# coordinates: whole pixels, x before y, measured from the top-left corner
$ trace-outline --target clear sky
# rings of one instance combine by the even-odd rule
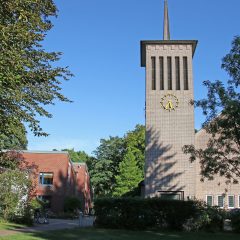
[[[63,51],[63,56],[59,64],[63,66],[69,66],[75,77],[63,84],[63,93],[75,103],[58,103],[54,106],[46,108],[53,114],[53,118],[40,120],[43,129],[49,133],[50,137],[35,137],[30,133],[28,134],[29,150],[47,150],[67,148],[73,148],[91,153],[98,145],[100,139],[110,136],[121,136],[127,131],[133,129],[136,124],[144,124],[145,82],[145,69],[140,67],[140,40],[161,40],[163,29],[163,0],[55,0],[59,10],[59,18],[53,19],[54,27],[48,34],[44,43],[45,49],[52,51]],[[240,0],[169,0],[169,8],[171,39],[176,40],[200,40],[194,58],[194,87],[195,99],[199,99],[205,96],[206,91],[202,86],[202,81],[220,79],[226,81],[228,77],[220,67],[222,57],[229,52],[233,37],[240,34]],[[195,127],[199,129],[204,119],[200,110],[195,110]]]

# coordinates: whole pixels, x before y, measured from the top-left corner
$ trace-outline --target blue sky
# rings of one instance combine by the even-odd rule
[[[47,108],[54,116],[50,119],[41,119],[41,127],[51,135],[47,137],[35,137],[28,132],[29,150],[47,150],[67,148],[73,148],[91,153],[99,144],[99,139],[111,136],[121,136],[127,131],[133,129],[136,124],[144,124],[145,70],[140,67],[140,40],[162,40],[163,22],[163,0],[56,0],[55,2],[59,10],[59,18],[53,19],[54,27],[48,34],[44,43],[45,49],[51,51],[60,51],[64,53],[59,65],[68,66],[75,76],[70,81],[63,83],[63,89],[62,93],[75,102],[71,104],[56,102],[56,105]],[[195,99],[199,99],[205,96],[206,91],[202,86],[202,81],[219,79],[226,81],[228,77],[220,67],[222,57],[230,51],[232,38],[240,34],[239,21],[240,0],[169,0],[169,8],[171,39],[178,40],[200,40],[194,58],[194,89]],[[195,127],[199,129],[204,119],[200,110],[195,110]]]

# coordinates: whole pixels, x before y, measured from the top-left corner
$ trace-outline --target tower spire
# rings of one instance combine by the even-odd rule
[[[164,36],[163,40],[170,40],[170,34],[169,23],[168,8],[168,1],[166,0],[164,0]]]

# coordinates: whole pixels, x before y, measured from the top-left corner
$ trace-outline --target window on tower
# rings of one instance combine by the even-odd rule
[[[233,195],[229,195],[228,198],[228,208],[234,208],[235,206],[235,200]]]
[[[175,72],[176,80],[176,90],[180,90],[180,61],[179,57],[175,57],[175,66],[176,74]]]
[[[188,75],[188,61],[187,57],[183,57],[183,67],[184,81],[184,90],[189,90]]]
[[[152,71],[152,90],[156,90],[156,58],[155,57],[151,57]]]
[[[168,90],[172,90],[172,58],[171,57],[167,57],[167,61],[168,73]]]
[[[164,90],[164,58],[162,57],[159,58],[160,70],[160,90]]]
[[[213,196],[211,195],[207,195],[206,201],[208,206],[213,206]]]
[[[218,206],[221,208],[225,207],[224,206],[224,196],[223,195],[219,195],[218,198]]]

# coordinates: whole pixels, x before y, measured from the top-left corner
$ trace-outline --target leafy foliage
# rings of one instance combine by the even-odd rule
[[[75,197],[67,197],[64,201],[64,210],[65,212],[69,212],[73,213],[75,211],[80,209],[81,207],[81,200],[80,202],[79,198]]]
[[[137,166],[142,170],[142,178],[144,174],[145,155],[145,126],[141,125],[136,125],[134,130],[132,131],[130,131],[126,134],[125,139],[127,147],[133,154],[137,162]]]
[[[8,152],[0,152],[0,172],[1,174],[1,169],[6,170],[8,169],[13,170],[19,168],[21,163],[23,163],[23,159],[21,154],[20,154],[16,151],[10,151]]]
[[[231,211],[230,214],[231,224],[234,231],[240,233],[240,211],[239,209],[235,209]]]
[[[24,216],[26,210],[28,206],[28,194],[31,188],[31,181],[28,177],[28,175],[26,172],[19,170],[8,170],[0,174],[0,216],[1,216],[6,220],[13,220],[17,216]]]
[[[125,156],[123,160],[119,165],[119,175],[116,176],[116,185],[113,194],[115,196],[122,196],[127,193],[133,191],[133,189],[137,188],[139,183],[143,180],[142,176],[142,172],[140,171],[133,153],[130,151],[128,151]]]
[[[62,151],[67,151],[69,153],[71,160],[71,161],[76,162],[85,162],[89,159],[89,155],[84,151],[75,151],[74,148],[72,149],[62,149]]]
[[[33,198],[30,202],[29,204],[32,210],[41,209],[44,207],[44,202],[38,198]]]
[[[28,143],[26,135],[26,130],[23,124],[19,122],[17,125],[15,125],[11,126],[12,131],[11,135],[7,135],[3,134],[0,135],[0,149],[13,150],[26,150],[27,148],[27,143]]]
[[[209,140],[205,149],[197,149],[192,145],[185,146],[183,150],[185,153],[190,154],[190,161],[200,160],[201,168],[201,174],[203,177],[211,180],[217,174],[226,178],[228,183],[229,182],[237,183],[240,176],[240,95],[239,89],[240,81],[240,37],[238,36],[233,39],[231,52],[223,58],[222,67],[228,73],[231,78],[225,87],[224,83],[218,80],[214,82],[206,81],[204,83],[208,90],[208,94],[206,99],[200,100],[195,102],[195,105],[202,108],[205,116],[206,114],[206,120],[203,126],[204,130],[209,134]]]
[[[184,230],[193,231],[212,228],[214,226],[218,226],[218,229],[223,226],[224,215],[221,214],[219,209],[215,208],[207,207],[199,201],[187,201],[165,200],[158,198],[145,199],[141,198],[103,198],[95,200],[95,213],[96,219],[95,223],[97,227],[112,228],[141,229],[157,229]]]
[[[44,39],[47,33],[53,26],[49,18],[56,16],[57,10],[53,0],[3,0],[0,4],[0,123],[0,135],[8,136],[15,135],[16,127],[22,122],[26,122],[35,135],[48,135],[42,131],[37,115],[45,117],[51,117],[51,114],[43,107],[50,104],[54,104],[54,100],[69,102],[67,98],[61,94],[60,79],[68,80],[72,75],[67,68],[59,67],[55,64],[59,59],[62,53],[56,52],[48,52],[43,49],[41,43]]]
[[[129,131],[122,137],[110,137],[107,139],[101,139],[100,146],[96,149],[94,153],[95,157],[90,157],[86,162],[88,166],[91,178],[91,182],[94,189],[95,196],[113,196],[113,191],[114,193],[116,186],[117,176],[123,174],[123,165],[121,170],[120,164],[124,161],[126,154],[131,154],[135,160],[137,165],[135,169],[138,177],[140,175],[142,180],[143,176],[144,161],[145,139],[145,127],[141,125],[137,125],[133,131]],[[134,179],[134,183],[129,183],[129,186],[135,186],[136,179]],[[130,187],[129,190],[132,188]]]
[[[118,137],[111,137],[108,139],[101,139],[100,146],[96,149],[95,153],[96,159],[93,160],[94,164],[93,169],[90,169],[91,182],[94,187],[96,195],[102,196],[111,195],[115,184],[115,177],[118,173],[119,165],[123,158],[125,153],[125,143],[123,139]]]

